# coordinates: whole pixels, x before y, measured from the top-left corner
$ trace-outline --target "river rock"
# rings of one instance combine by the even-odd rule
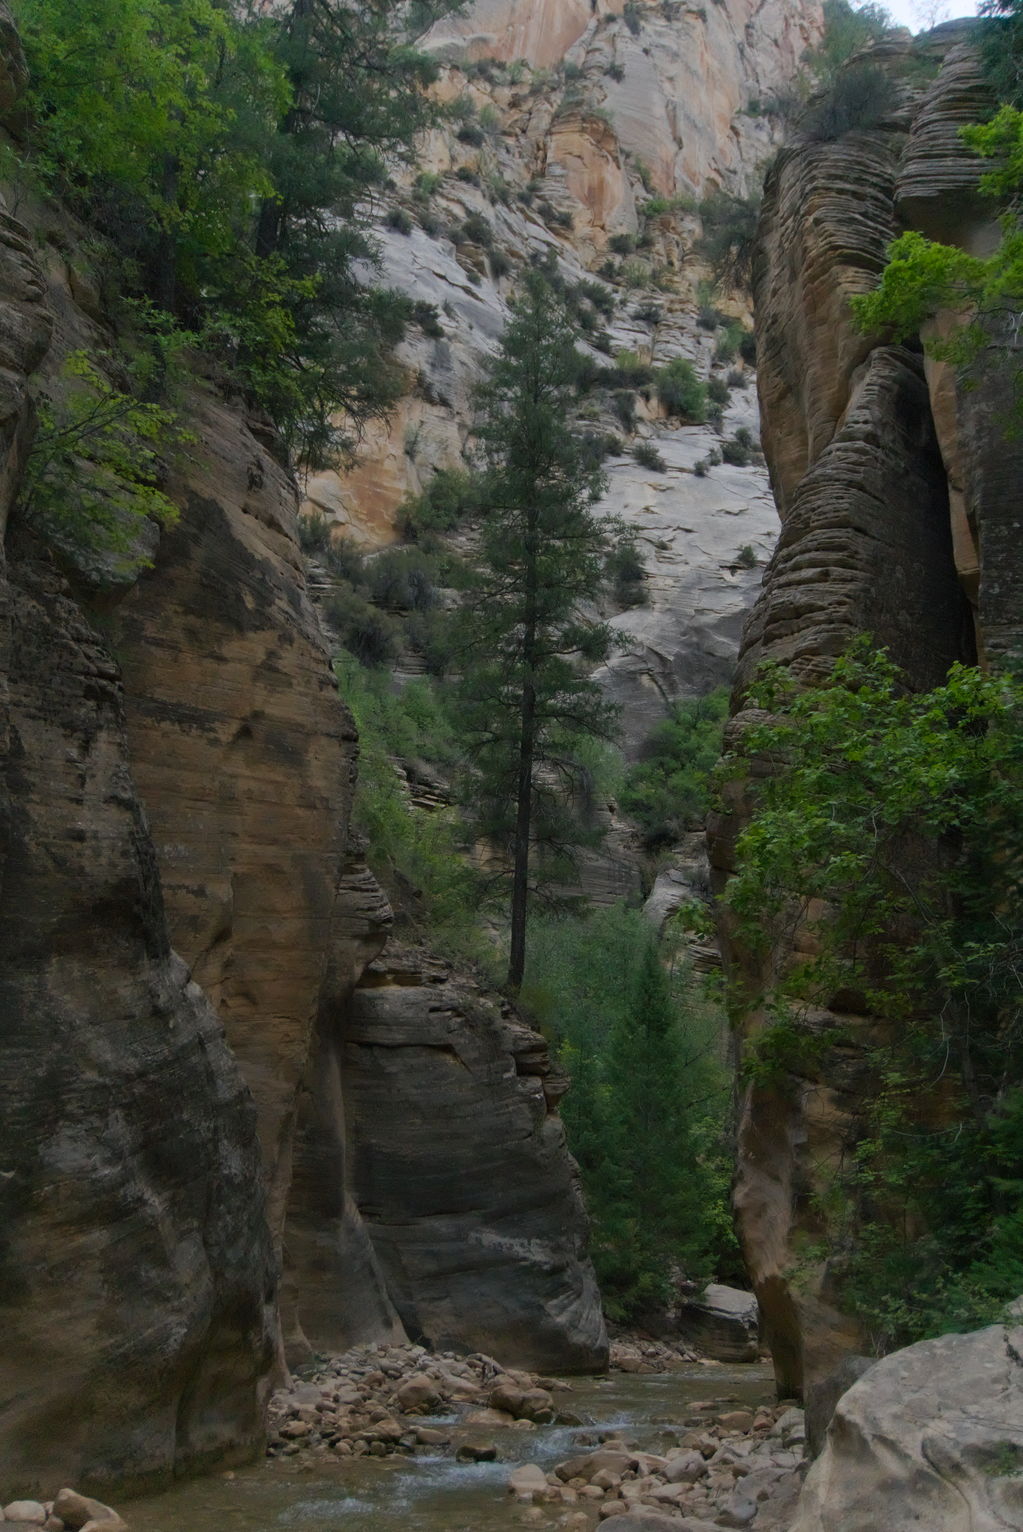
[[[917,1343],[877,1361],[838,1401],[822,1453],[810,1469],[792,1532],[877,1532],[880,1507],[886,1532],[972,1532],[1023,1527],[1023,1360],[1023,1327],[996,1325],[965,1335],[947,1335]]]
[[[90,1522],[105,1523],[110,1532],[120,1532],[126,1525],[116,1511],[102,1502],[80,1494],[71,1488],[61,1488],[54,1501],[52,1514],[60,1518],[66,1527],[76,1532]]]
[[[730,1528],[744,1528],[749,1526],[757,1516],[758,1506],[756,1502],[744,1494],[737,1494],[727,1500],[717,1513],[716,1520],[718,1525]]]
[[[687,1300],[680,1308],[678,1320],[679,1331],[711,1359],[729,1362],[753,1362],[759,1354],[759,1312],[756,1298],[752,1293],[715,1283],[707,1286],[699,1298]]]
[[[469,1462],[489,1462],[497,1459],[497,1449],[494,1443],[463,1443],[457,1448],[456,1457],[458,1461]]]
[[[3,1509],[4,1519],[10,1522],[43,1526],[47,1519],[47,1512],[42,1503],[32,1500],[10,1502]]]
[[[490,1394],[490,1408],[504,1412],[516,1419],[545,1422],[553,1418],[553,1398],[546,1390],[533,1388],[522,1389],[503,1379]]]
[[[577,1478],[589,1483],[598,1471],[604,1470],[621,1475],[637,1467],[637,1459],[634,1453],[609,1449],[603,1449],[567,1460],[557,1465],[554,1472],[565,1483]]]
[[[508,1490],[517,1496],[546,1495],[549,1487],[544,1470],[535,1464],[527,1464],[513,1469],[508,1478]]]
[[[708,1470],[705,1459],[699,1451],[691,1450],[668,1457],[663,1474],[669,1483],[685,1483],[690,1484],[705,1476]]]
[[[490,1426],[507,1427],[516,1424],[516,1418],[506,1410],[488,1407],[472,1410],[465,1416],[464,1423],[470,1426]]]
[[[714,1532],[714,1523],[688,1517],[681,1517],[643,1507],[637,1507],[623,1514],[611,1516],[600,1522],[601,1532]]]
[[[404,1413],[429,1413],[441,1404],[441,1396],[433,1380],[424,1374],[415,1374],[403,1382],[395,1391],[393,1398],[394,1405]]]

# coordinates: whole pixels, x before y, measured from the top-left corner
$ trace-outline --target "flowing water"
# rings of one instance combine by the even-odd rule
[[[582,1419],[582,1426],[545,1425],[527,1431],[516,1428],[459,1428],[456,1414],[423,1419],[420,1423],[443,1425],[453,1433],[450,1448],[382,1459],[278,1458],[232,1473],[195,1481],[123,1508],[135,1532],[366,1532],[521,1532],[518,1510],[504,1489],[510,1468],[531,1461],[547,1468],[578,1451],[590,1450],[594,1433],[616,1429],[643,1450],[661,1452],[694,1420],[693,1403],[709,1400],[746,1405],[774,1401],[773,1378],[767,1366],[690,1367],[678,1372],[652,1375],[615,1374],[605,1379],[571,1379],[571,1391],[556,1394],[558,1408]],[[459,1463],[454,1456],[460,1440],[495,1443],[499,1459],[488,1463]]]

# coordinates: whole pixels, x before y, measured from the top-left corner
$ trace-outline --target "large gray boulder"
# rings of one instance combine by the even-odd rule
[[[918,1343],[880,1360],[838,1400],[823,1452],[809,1472],[792,1532],[923,1532],[999,1532],[1023,1528],[1023,1326],[995,1325],[967,1335],[949,1335]]]
[[[759,1311],[756,1297],[750,1292],[712,1282],[700,1295],[681,1306],[678,1321],[679,1332],[711,1358],[725,1362],[755,1362],[759,1354]]]

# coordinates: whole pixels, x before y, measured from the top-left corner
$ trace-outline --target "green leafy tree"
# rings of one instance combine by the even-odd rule
[[[509,986],[516,990],[522,982],[534,853],[544,855],[549,878],[581,837],[571,798],[583,774],[578,742],[613,734],[615,714],[588,673],[609,651],[611,631],[586,610],[602,586],[616,528],[592,510],[605,482],[572,421],[581,359],[564,305],[538,273],[527,280],[480,391],[477,430],[482,460],[481,499],[474,578],[462,608],[462,720],[475,768],[474,796],[481,834],[508,855],[512,870]]]
[[[657,939],[641,912],[616,905],[579,919],[538,920],[531,946],[522,1001],[557,1042],[559,1058],[573,1082],[562,1108],[570,1145],[579,1163],[593,1226],[593,1255],[606,1307],[615,1320],[638,1320],[671,1301],[674,1279],[682,1273],[694,1280],[739,1275],[729,1202],[730,1164],[726,1140],[729,1088],[723,1061],[723,1018],[682,965],[664,966]]]
[[[707,808],[709,779],[721,752],[723,729],[728,709],[728,691],[723,687],[703,697],[677,700],[670,705],[667,718],[657,725],[641,748],[640,760],[629,769],[620,799],[621,808],[639,823],[647,847],[654,848],[675,842],[684,831],[702,822]]]
[[[197,337],[220,378],[271,414],[296,458],[309,465],[352,445],[365,419],[389,408],[405,384],[392,352],[412,308],[406,300],[369,280],[376,254],[368,230],[368,199],[385,178],[385,158],[406,152],[431,113],[425,92],[436,66],[414,47],[414,29],[428,26],[435,11],[391,0],[360,6],[336,0],[294,0],[286,6],[233,5],[217,0],[14,0],[31,67],[27,143],[31,165],[109,240],[121,263],[118,287],[147,297]]]
[[[404,389],[404,375],[391,356],[411,310],[407,300],[365,281],[358,263],[374,261],[374,245],[368,233],[367,197],[386,180],[386,157],[409,154],[415,136],[434,116],[424,88],[437,76],[436,63],[414,47],[414,39],[447,7],[418,4],[410,9],[394,0],[357,5],[331,0],[294,0],[276,13],[270,52],[288,84],[289,100],[266,149],[273,190],[262,200],[253,240],[258,261],[284,277],[297,337],[289,375],[277,380],[281,391],[275,411],[293,421],[292,440],[304,461],[315,462],[344,447],[366,419],[390,406]],[[258,373],[261,348],[242,339],[243,363]],[[344,429],[336,423],[339,412],[347,418]]]
[[[1004,99],[989,121],[964,127],[960,135],[977,154],[992,163],[980,181],[981,190],[1001,206],[1001,238],[995,250],[983,259],[910,230],[889,246],[888,262],[877,290],[853,299],[852,308],[862,330],[889,334],[894,339],[914,338],[939,310],[951,310],[965,316],[949,338],[929,342],[932,352],[964,365],[974,361],[991,330],[1007,321],[1014,326],[1023,289],[1023,233],[1019,217],[1023,180],[1023,113],[1015,103],[1020,99],[1020,61],[1023,57],[1023,13],[1016,4],[992,4],[981,40],[989,78]]]
[[[799,694],[781,668],[768,669],[749,699],[774,718],[747,731],[742,754],[773,762],[774,775],[754,778],[758,806],[738,842],[739,868],[725,899],[750,948],[774,955],[765,992],[748,998],[775,1020],[754,1038],[746,1070],[779,1085],[808,1068],[837,1039],[819,1028],[823,1007],[874,1017],[882,1039],[868,1056],[875,1077],[864,1132],[836,1186],[829,1226],[848,1292],[881,1347],[969,1321],[989,1319],[1019,1288],[1023,1259],[1004,1149],[1019,1133],[1023,1022],[1019,976],[1023,952],[1023,692],[1018,682],[955,665],[943,687],[915,695],[890,661],[863,642],[836,663],[830,684]]]

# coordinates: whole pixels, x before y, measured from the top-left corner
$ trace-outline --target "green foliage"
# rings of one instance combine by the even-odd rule
[[[673,1277],[726,1277],[737,1267],[729,1204],[730,1165],[722,1135],[729,1101],[719,1016],[684,968],[664,969],[653,932],[640,913],[620,905],[595,911],[585,919],[542,920],[536,923],[521,1001],[553,1040],[573,1085],[562,1106],[570,1145],[579,1163],[594,1227],[592,1251],[608,1315],[617,1321],[639,1321],[671,1300]]]
[[[403,374],[391,355],[407,318],[408,303],[357,278],[357,263],[374,259],[367,235],[367,194],[384,181],[386,156],[405,152],[430,113],[424,90],[436,67],[412,47],[396,2],[357,8],[339,4],[230,7],[215,0],[16,0],[15,9],[32,69],[27,111],[31,160],[43,178],[107,239],[120,265],[116,280],[122,291],[147,295],[214,358],[218,375],[272,415],[300,461],[314,464],[351,442],[338,420],[346,415],[352,428],[388,407],[403,389]]]
[[[429,531],[437,532],[451,531],[475,517],[480,507],[480,488],[477,480],[464,469],[440,468],[434,475],[421,495],[406,500],[398,510],[404,535],[415,538]]]
[[[385,223],[387,227],[403,235],[410,235],[414,226],[412,218],[405,209],[397,205],[391,207],[385,216]]]
[[[38,427],[26,465],[18,505],[27,522],[58,548],[87,551],[109,560],[117,573],[132,574],[150,562],[139,540],[147,520],[167,527],[177,519],[177,509],[160,488],[164,475],[163,453],[178,439],[174,412],[160,405],[140,401],[136,392],[145,390],[144,375],[137,370],[126,379],[131,391],[119,389],[97,363],[101,360],[120,371],[124,363],[79,351],[69,354],[55,387],[37,400]]]
[[[475,769],[474,800],[479,834],[506,856],[512,868],[512,934],[509,982],[514,989],[521,983],[528,901],[538,882],[562,882],[570,867],[572,845],[593,835],[573,810],[573,797],[586,773],[577,753],[579,742],[611,733],[614,713],[587,672],[607,654],[611,634],[584,609],[601,588],[613,528],[590,510],[605,482],[573,421],[582,358],[575,347],[575,331],[561,300],[539,272],[529,275],[480,390],[477,432],[481,453],[479,533],[471,585],[460,612],[462,676],[460,714]]]
[[[493,243],[493,229],[488,219],[480,213],[473,212],[466,217],[461,226],[461,232],[465,239],[488,249]]]
[[[824,0],[823,8],[824,30],[820,45],[806,55],[804,61],[816,78],[826,84],[835,78],[853,55],[884,39],[893,29],[891,15],[877,3],[851,4],[849,0]]]
[[[329,625],[337,635],[340,642],[362,665],[370,667],[390,667],[401,649],[401,627],[364,594],[344,582],[339,582],[332,593],[323,603],[323,611]]]
[[[720,443],[721,460],[733,466],[746,467],[752,463],[757,447],[756,441],[748,427],[738,427],[732,437]]]
[[[647,604],[648,600],[645,584],[646,571],[640,551],[634,539],[628,536],[620,538],[607,556],[606,565],[607,576],[612,585],[615,600],[621,607],[633,607]]]
[[[455,810],[419,809],[412,802],[393,761],[420,761],[449,768],[458,761],[458,745],[434,684],[415,680],[396,693],[382,673],[368,671],[353,655],[343,653],[334,661],[341,692],[357,723],[360,744],[359,771],[353,809],[353,826],[366,838],[368,862],[413,928],[459,956],[476,956],[478,945],[474,935],[480,883],[469,859],[460,820]]]
[[[719,190],[698,204],[703,230],[695,248],[710,265],[716,281],[722,286],[745,289],[750,286],[753,254],[761,200],[760,191],[743,198]]]
[[[717,377],[708,378],[706,387],[708,400],[713,404],[720,406],[727,405],[730,395],[729,385],[723,378]]]
[[[647,441],[639,441],[632,447],[632,456],[639,465],[651,471],[658,472],[665,472],[668,465],[654,443]]]
[[[823,92],[809,103],[800,120],[800,129],[807,138],[815,142],[836,141],[852,131],[869,129],[880,123],[891,108],[892,85],[884,70],[869,60],[848,66],[834,77]]]
[[[702,823],[708,806],[710,776],[720,755],[724,724],[728,710],[728,692],[723,687],[698,698],[676,700],[670,705],[668,717],[658,724],[641,748],[640,760],[629,769],[620,798],[620,808],[639,824],[646,847],[651,850],[676,843],[684,832]]]
[[[751,1061],[754,1071],[770,1070],[774,1084],[806,1069],[814,1054],[843,1041],[819,1029],[824,1006],[878,1018],[865,1054],[872,1076],[865,1131],[832,1189],[829,1216],[835,1273],[880,1349],[990,1318],[1023,1286],[1023,1222],[1019,1217],[1019,1153],[1023,1145],[1023,1098],[1018,1086],[1023,1045],[1018,972],[1023,949],[1023,686],[956,665],[944,686],[914,695],[890,661],[863,642],[838,661],[830,684],[798,695],[782,670],[768,668],[749,699],[772,718],[746,732],[742,755],[774,763],[775,774],[755,778],[756,812],[738,842],[739,870],[725,898],[746,944],[784,955],[764,995],[750,997],[776,1019]]]
[[[692,363],[682,357],[673,359],[667,366],[658,370],[653,380],[658,400],[670,416],[692,423],[698,423],[704,420],[707,408],[707,391],[705,383],[699,379]]]

